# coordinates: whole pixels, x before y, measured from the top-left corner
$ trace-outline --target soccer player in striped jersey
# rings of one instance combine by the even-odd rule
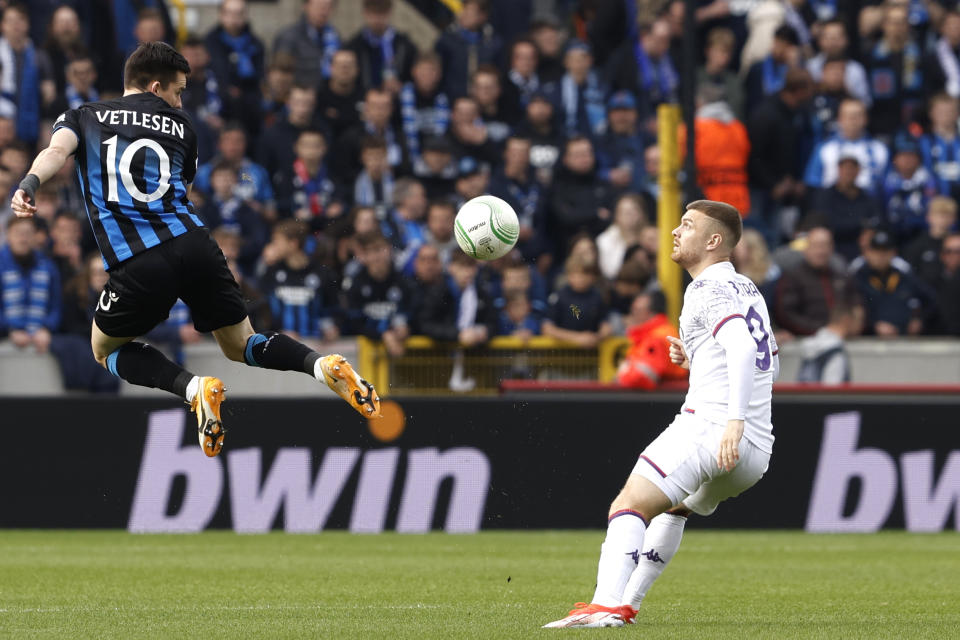
[[[702,200],[689,203],[679,225],[673,232],[674,245],[671,257],[694,278],[685,291],[680,323],[680,339],[669,337],[671,361],[690,370],[689,387],[682,409],[671,424],[643,451],[625,485],[610,507],[606,538],[601,549],[595,594],[590,603],[580,603],[564,618],[548,624],[547,628],[586,627],[614,627],[633,622],[644,596],[679,548],[686,519],[692,513],[709,516],[723,500],[734,497],[755,484],[766,471],[772,449],[771,394],[779,366],[777,345],[770,330],[770,318],[763,298],[753,282],[735,271],[729,258],[743,231],[739,212],[727,203]]]
[[[338,354],[323,356],[282,333],[255,333],[248,318],[240,290],[222,254],[188,200],[197,165],[197,140],[190,119],[181,109],[181,97],[190,69],[184,57],[163,42],[143,43],[127,60],[124,71],[124,95],[118,99],[85,104],[62,114],[55,123],[50,145],[37,156],[28,174],[15,193],[11,205],[16,216],[31,216],[36,212],[35,195],[38,186],[56,174],[70,155],[74,156],[90,222],[110,276],[100,296],[92,328],[92,351],[97,361],[115,375],[133,384],[163,389],[184,398],[197,414],[199,442],[206,456],[216,456],[222,448],[225,431],[219,412],[225,389],[219,378],[192,375],[149,345],[134,340],[165,319],[178,297],[189,306],[197,331],[212,332],[224,354],[232,360],[270,369],[301,371],[323,381],[365,417],[379,415],[379,399],[374,389]]]

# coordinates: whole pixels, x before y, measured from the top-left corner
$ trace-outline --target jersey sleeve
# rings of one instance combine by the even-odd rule
[[[82,140],[82,128],[80,122],[80,114],[78,109],[70,109],[61,114],[54,123],[52,133],[64,128],[68,129],[74,133],[79,141]]]
[[[738,319],[745,320],[738,298],[735,294],[734,283],[708,280],[694,291],[694,304],[697,318],[715,339],[718,332],[727,322]]]

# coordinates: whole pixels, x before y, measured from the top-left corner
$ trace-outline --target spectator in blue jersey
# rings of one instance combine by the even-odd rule
[[[418,162],[425,139],[432,136],[441,136],[446,134],[449,124],[451,107],[449,98],[440,88],[442,69],[442,61],[434,51],[420,53],[415,60],[411,72],[412,80],[404,84],[399,94],[399,113],[402,124],[402,131],[411,160],[414,164]]]
[[[837,180],[831,187],[814,189],[809,201],[809,210],[826,214],[829,227],[833,234],[837,252],[848,262],[860,254],[859,239],[864,228],[877,226],[885,217],[882,204],[876,197],[857,186],[856,181],[860,171],[860,165],[856,156],[846,155],[841,157],[838,163]]]
[[[313,230],[322,230],[342,217],[346,210],[344,199],[331,175],[326,158],[327,144],[324,132],[315,128],[306,128],[299,133],[294,148],[294,161],[277,172],[276,179],[277,191],[283,196],[279,203],[280,214],[285,217],[290,217],[307,222]]]
[[[925,223],[925,216],[929,199],[936,194],[936,186],[932,175],[921,163],[919,145],[913,137],[906,133],[900,133],[895,137],[893,145],[893,158],[883,180],[880,194],[886,206],[887,222],[902,241],[911,239],[923,230]]]
[[[512,124],[516,124],[523,116],[527,105],[534,94],[541,88],[542,82],[537,73],[538,59],[539,55],[536,44],[532,40],[525,38],[518,38],[511,44],[509,66],[503,86],[503,98],[508,119]]]
[[[862,64],[849,57],[848,50],[849,40],[845,23],[838,19],[831,19],[821,24],[817,41],[818,53],[806,62],[806,67],[815,82],[821,82],[824,68],[828,60],[845,60],[843,71],[843,86],[848,94],[860,100],[869,106],[872,102],[872,98],[866,72]]]
[[[540,335],[541,331],[541,319],[533,312],[531,302],[527,294],[522,291],[513,291],[505,296],[504,307],[499,313],[496,334],[502,336],[512,336],[525,340],[530,337]]]
[[[891,4],[885,8],[882,25],[882,36],[865,59],[865,63],[869,77],[873,102],[870,112],[870,129],[874,134],[892,137],[897,130],[914,120],[922,103],[924,88],[922,49],[911,33],[907,7]]]
[[[864,334],[885,337],[922,334],[925,319],[935,308],[934,294],[911,272],[902,270],[893,260],[897,255],[897,244],[893,235],[887,229],[879,229],[872,232],[863,251],[863,262],[853,275],[864,303],[866,314]]]
[[[488,22],[489,14],[489,0],[465,0],[462,4],[462,8],[455,20],[440,36],[435,45],[435,50],[443,61],[443,78],[442,82],[444,93],[452,99],[466,95],[468,80],[479,64],[498,64],[503,42]]]
[[[645,144],[643,133],[640,129],[635,97],[627,91],[620,91],[612,95],[608,103],[608,124],[605,132],[597,139],[597,160],[599,177],[608,183],[614,193],[635,192],[641,191],[644,183],[644,169],[642,160]]]
[[[480,116],[487,130],[490,140],[497,145],[502,145],[517,121],[516,112],[509,110],[503,96],[499,70],[491,65],[480,65],[471,77],[469,89],[469,94],[477,103]]]
[[[369,136],[379,136],[385,140],[387,147],[387,162],[394,171],[402,172],[408,160],[403,138],[397,130],[393,122],[393,99],[389,92],[376,88],[367,90],[362,107],[362,118],[360,123],[342,135],[336,142],[333,151],[334,173],[341,182],[350,183],[354,181],[362,168],[360,157],[360,150],[363,139]]]
[[[38,353],[48,352],[52,333],[59,327],[61,313],[61,280],[55,264],[42,253],[34,248],[36,229],[36,222],[30,218],[11,217],[6,223],[6,244],[0,248],[0,335],[6,335],[16,347],[22,349],[33,345]]]
[[[295,81],[299,84],[316,87],[320,85],[321,79],[329,77],[332,57],[341,45],[340,36],[330,22],[337,0],[304,0],[302,15],[297,22],[281,30],[275,38],[272,51],[274,55],[282,53],[291,55],[295,61]]]
[[[499,286],[500,296],[495,301],[496,309],[503,310],[506,304],[506,298],[513,293],[523,293],[527,298],[531,306],[532,313],[540,320],[544,317],[548,308],[548,289],[546,281],[534,267],[516,256],[510,255],[502,266]]]
[[[257,261],[270,237],[270,228],[266,220],[236,195],[237,175],[232,166],[221,162],[213,167],[210,178],[212,190],[212,194],[199,209],[198,213],[209,228],[213,229],[223,226],[236,230],[242,239],[242,246],[237,257],[241,270],[248,274],[253,273]]]
[[[560,80],[558,88],[558,98],[559,115],[566,135],[598,136],[604,131],[606,124],[606,101],[607,89],[598,71],[593,68],[593,58],[588,45],[584,41],[573,40],[568,43],[564,56],[564,64],[566,72]]]
[[[519,238],[517,248],[527,260],[534,261],[547,251],[543,231],[543,223],[544,187],[535,177],[530,161],[532,146],[530,139],[513,135],[506,140],[502,164],[492,175],[489,187],[490,193],[508,202],[517,214],[520,227]]]
[[[339,336],[338,319],[338,285],[332,271],[322,265],[314,264],[303,249],[307,231],[302,223],[292,220],[282,220],[275,225],[271,240],[266,251],[272,264],[267,269],[259,281],[269,302],[272,321],[271,329],[282,332],[293,337],[332,340]]]
[[[598,275],[597,266],[580,255],[573,255],[566,261],[565,270],[567,284],[549,297],[549,309],[542,325],[542,334],[584,348],[596,348],[600,341],[612,334],[612,329],[608,319],[609,311],[602,294],[596,284]]]
[[[10,4],[4,9],[0,24],[0,115],[15,120],[17,138],[31,145],[37,143],[40,126],[40,119],[44,109],[55,99],[56,88],[49,59],[44,51],[35,47],[29,36],[29,17],[26,9],[21,4]]]
[[[359,81],[359,73],[356,53],[349,49],[341,49],[334,54],[331,62],[329,78],[322,82],[316,94],[316,111],[323,119],[331,134],[331,140],[335,140],[352,128],[361,123],[361,108],[364,98],[364,89]]]
[[[361,163],[363,168],[355,180],[352,196],[353,205],[372,207],[380,220],[386,220],[392,200],[394,185],[394,177],[387,160],[387,145],[385,139],[375,136],[368,136],[362,140],[360,150]]]
[[[403,82],[409,81],[412,63],[417,53],[417,47],[406,34],[396,31],[390,24],[393,5],[392,0],[363,0],[362,7],[363,28],[344,46],[356,53],[359,66],[359,78],[363,88],[384,88],[394,95],[398,93]]]
[[[353,335],[362,335],[375,340],[382,340],[390,356],[401,356],[405,349],[404,340],[410,333],[408,319],[410,311],[411,292],[406,279],[393,267],[392,246],[378,231],[359,239],[359,258],[363,268],[351,279],[344,279],[344,296],[346,316],[346,333]]]
[[[818,84],[810,106],[810,112],[814,146],[836,135],[837,131],[837,118],[841,102],[849,95],[844,86],[844,72],[849,61],[842,58],[830,58],[824,62]]]
[[[766,57],[752,65],[748,71],[745,79],[746,99],[746,110],[749,114],[765,97],[776,93],[783,88],[787,71],[791,68],[799,67],[802,63],[799,38],[796,31],[788,25],[781,25],[774,33],[773,40],[770,52]]]
[[[193,187],[205,197],[211,195],[210,175],[215,164],[224,163],[234,168],[238,177],[236,195],[268,220],[273,220],[276,216],[276,205],[270,178],[266,170],[246,156],[247,146],[247,136],[243,128],[239,123],[233,122],[225,125],[219,136],[217,145],[218,153],[211,161],[198,167]]]
[[[218,16],[218,24],[206,35],[205,44],[211,58],[210,67],[220,87],[225,118],[241,121],[250,136],[256,136],[262,126],[260,85],[264,76],[265,54],[263,42],[251,31],[248,19],[246,0],[221,0]]]
[[[836,135],[815,147],[806,168],[804,179],[808,186],[823,188],[830,187],[836,182],[838,165],[840,157],[850,155],[858,159],[860,170],[856,183],[861,188],[871,193],[876,193],[882,181],[883,172],[886,168],[889,157],[888,148],[879,141],[872,138],[867,132],[868,121],[866,107],[858,100],[850,98],[843,101],[840,105],[837,118],[838,130]]]
[[[428,200],[423,186],[416,178],[405,177],[397,180],[393,186],[392,199],[392,207],[388,215],[389,223],[380,225],[396,250],[395,262],[402,271],[410,260],[414,251],[425,242],[425,225]]]
[[[671,38],[671,27],[666,19],[661,18],[639,30],[639,38],[628,39],[614,52],[607,64],[607,73],[613,88],[627,90],[638,97],[641,128],[651,133],[655,132],[657,105],[676,102],[679,83],[679,76],[669,53]]]
[[[938,193],[960,199],[960,137],[957,126],[960,115],[960,103],[958,99],[945,93],[940,93],[931,97],[929,107],[930,131],[920,138],[920,148],[924,166],[932,173],[937,185]]]

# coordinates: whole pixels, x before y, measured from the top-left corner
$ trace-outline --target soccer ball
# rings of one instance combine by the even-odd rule
[[[515,246],[519,235],[519,221],[513,208],[506,201],[491,195],[483,195],[472,199],[461,207],[455,219],[455,236],[459,246],[467,255],[482,260],[494,260],[504,256]]]

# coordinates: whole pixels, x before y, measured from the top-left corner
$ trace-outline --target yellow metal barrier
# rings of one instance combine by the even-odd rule
[[[615,379],[617,366],[630,342],[625,338],[609,338],[593,349],[585,349],[545,337],[534,337],[525,342],[515,337],[496,337],[483,347],[463,349],[451,344],[437,342],[424,336],[407,338],[405,355],[395,358],[389,357],[382,343],[363,337],[358,337],[358,364],[361,372],[384,395],[443,395],[453,392],[476,395],[496,394],[503,379],[570,380],[587,380],[610,382]]]
[[[659,242],[657,261],[657,276],[666,299],[668,316],[674,324],[678,323],[682,302],[682,273],[680,267],[670,259],[673,244],[672,231],[678,226],[681,215],[680,186],[677,177],[680,165],[677,130],[680,123],[681,112],[679,106],[663,104],[658,107],[657,115],[658,129],[658,146],[660,150],[659,184],[660,190],[657,211]]]

